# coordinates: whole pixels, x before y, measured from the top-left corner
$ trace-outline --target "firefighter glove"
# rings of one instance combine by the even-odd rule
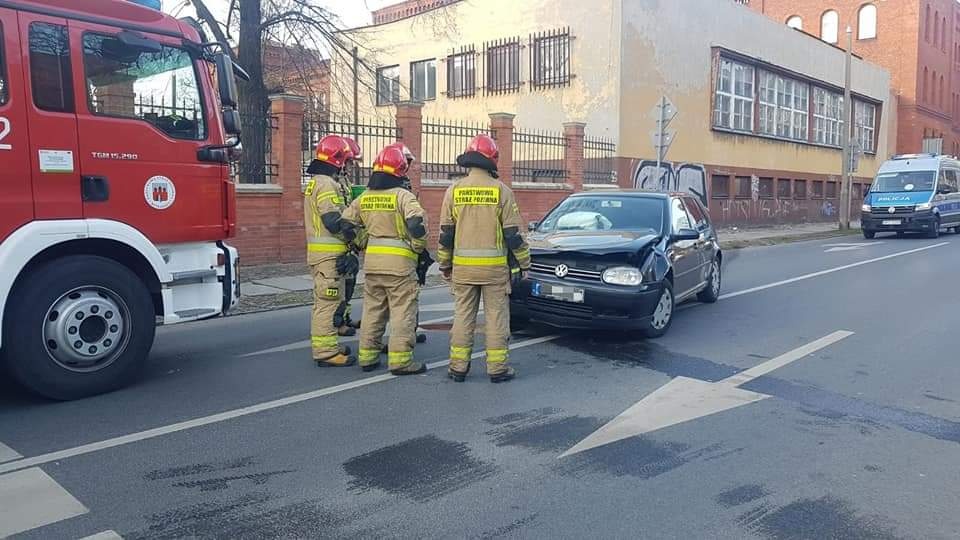
[[[359,270],[359,259],[353,253],[346,253],[336,258],[336,270],[341,275],[355,275]]]

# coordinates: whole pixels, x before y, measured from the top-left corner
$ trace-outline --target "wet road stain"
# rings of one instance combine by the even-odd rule
[[[352,458],[343,464],[344,471],[353,478],[348,484],[353,492],[362,493],[375,489],[408,497],[420,503],[439,498],[469,485],[493,476],[498,471],[494,465],[473,457],[470,448],[464,443],[443,440],[431,435],[408,440]]]
[[[593,473],[604,473],[619,477],[629,476],[644,479],[650,479],[672,471],[697,460],[704,460],[724,452],[723,445],[718,443],[694,450],[687,444],[671,442],[660,442],[642,437],[634,437],[589,450],[564,459],[555,469],[562,474],[577,477]]]
[[[173,487],[198,488],[202,492],[223,490],[228,489],[233,482],[246,481],[252,482],[253,485],[262,485],[269,481],[273,477],[294,472],[293,470],[283,470],[271,472],[257,473],[244,475],[230,476],[199,480],[174,483]]]
[[[526,448],[542,452],[559,452],[569,448],[603,425],[606,421],[593,417],[565,416],[557,417],[558,409],[539,409],[523,413],[518,413],[484,420],[499,427],[485,433],[491,436],[494,444],[500,447],[509,446]],[[507,417],[511,421],[504,421]]]
[[[597,336],[593,338],[584,339],[564,338],[557,343],[571,350],[594,357],[598,361],[611,363],[614,367],[645,368],[662,373],[671,377],[684,376],[710,382],[719,381],[741,371],[736,367],[717,363],[707,359],[675,353],[657,345],[648,342],[626,341],[622,337],[610,336]]]
[[[938,396],[934,394],[930,393],[924,393],[923,396],[929,399],[936,401],[942,402],[957,403],[955,400]]]
[[[519,519],[507,525],[481,534],[473,538],[475,538],[484,540],[504,537],[514,533],[516,533],[537,519],[538,514],[535,513]],[[528,535],[520,535],[522,537]]]
[[[145,479],[151,481],[178,478],[215,472],[238,469],[248,467],[256,464],[255,460],[251,457],[243,457],[237,459],[220,462],[193,464],[184,466],[153,470],[144,475]]]
[[[883,468],[877,465],[864,465],[863,469],[868,472],[882,472]]]
[[[869,516],[858,514],[849,503],[831,496],[826,496],[818,499],[802,499],[778,508],[763,505],[740,516],[737,521],[742,526],[752,532],[766,538],[781,540],[809,540],[832,539],[859,540],[884,540],[897,538],[892,529],[880,516]]]
[[[718,504],[725,507],[730,508],[750,503],[770,494],[762,485],[756,484],[743,485],[724,491],[717,495],[715,499]]]

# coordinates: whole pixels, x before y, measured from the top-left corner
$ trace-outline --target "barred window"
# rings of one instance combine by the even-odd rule
[[[504,93],[518,91],[521,85],[520,62],[521,43],[518,38],[514,40],[492,42],[485,44],[485,57],[486,61],[485,80],[486,93]]]
[[[876,105],[857,101],[854,101],[855,109],[855,134],[856,140],[863,152],[875,152],[875,146]]]
[[[714,126],[742,131],[753,131],[754,71],[754,67],[725,59],[721,59],[719,72],[717,78],[714,111]]]
[[[532,79],[532,85],[536,88],[544,87],[561,86],[569,84],[572,78],[571,69],[571,36],[568,29],[531,36],[531,43],[532,59],[531,63]]]
[[[452,98],[473,96],[476,92],[476,52],[471,48],[455,54],[451,54],[447,59],[447,95]]]
[[[800,140],[808,140],[808,131],[809,89],[807,84],[784,77],[765,71],[760,71],[760,92],[759,131],[764,134]]]
[[[840,137],[844,122],[842,118],[843,102],[843,96],[838,93],[831,92],[821,88],[814,88],[814,142],[834,146],[840,146]]]
[[[398,65],[379,68],[377,71],[377,104],[381,106],[399,102],[400,90],[400,74]]]

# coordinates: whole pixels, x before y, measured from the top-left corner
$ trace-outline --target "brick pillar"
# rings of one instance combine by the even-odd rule
[[[302,175],[303,171],[302,137],[305,108],[305,99],[298,96],[280,94],[270,96],[271,104],[270,114],[276,117],[275,124],[277,128],[271,132],[272,163],[276,165],[277,173],[275,183],[281,187],[282,193],[277,226],[280,230],[280,256],[282,261],[305,260],[305,235],[303,219]]]
[[[423,158],[422,149],[422,111],[423,103],[419,102],[406,101],[396,104],[396,125],[400,130],[400,135],[404,143],[417,158],[408,174],[414,192],[419,193],[421,188],[422,170],[421,163]]]
[[[569,182],[574,192],[578,192],[583,190],[585,164],[584,141],[586,124],[577,122],[563,123],[566,145],[564,159],[565,170],[567,171]]]
[[[497,144],[499,151],[498,169],[499,179],[508,186],[512,184],[513,168],[512,142],[515,115],[508,113],[492,113],[489,115],[491,122],[490,127]]]

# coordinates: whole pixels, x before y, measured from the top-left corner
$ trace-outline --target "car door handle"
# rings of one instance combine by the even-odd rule
[[[107,178],[102,176],[81,176],[81,194],[83,202],[105,202],[109,200],[109,183]]]

